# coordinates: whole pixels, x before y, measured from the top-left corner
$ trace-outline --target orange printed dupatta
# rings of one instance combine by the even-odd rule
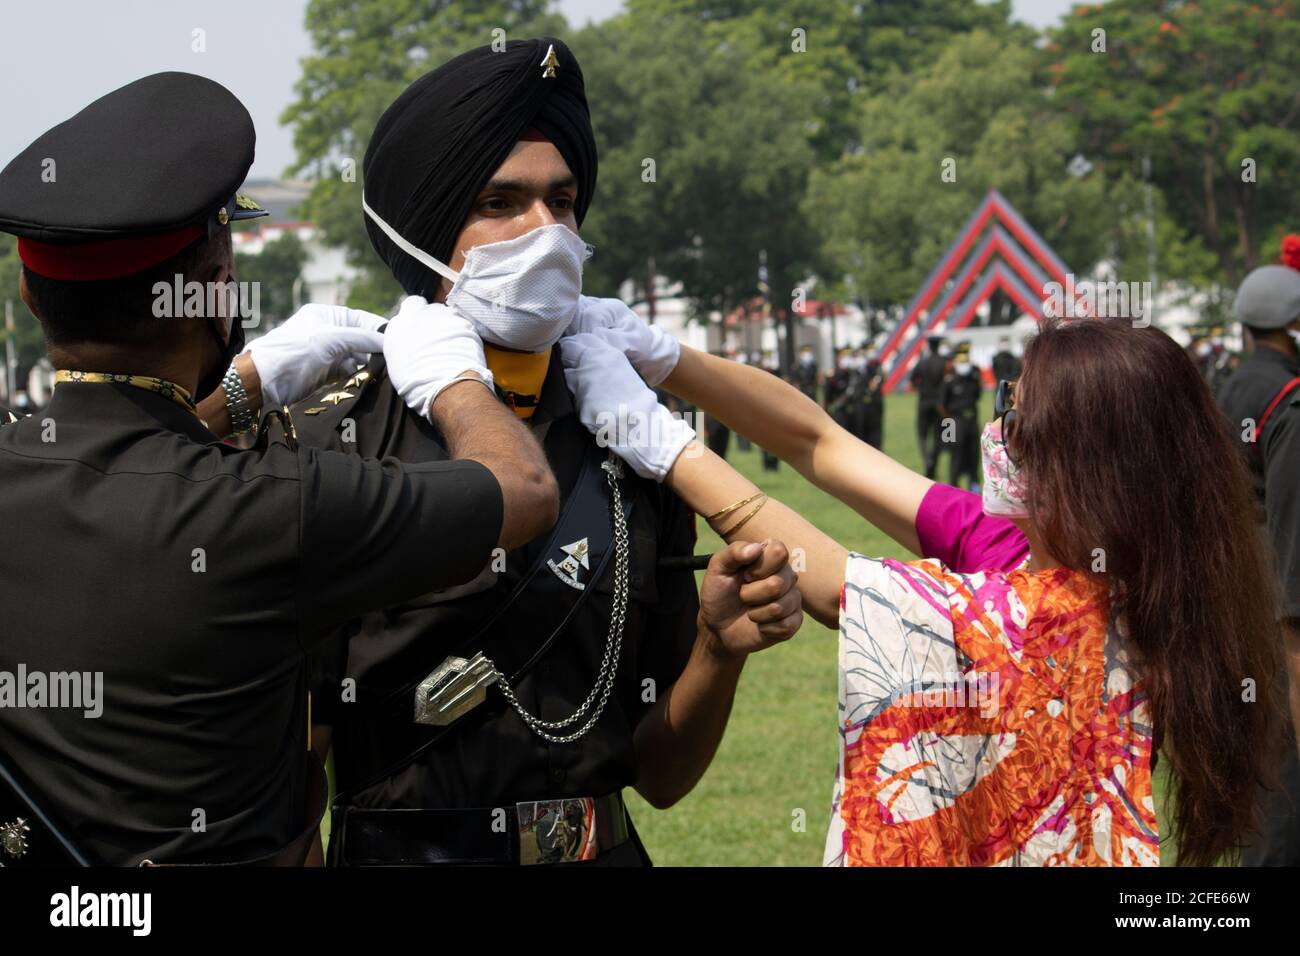
[[[1065,569],[958,574],[931,560],[904,563],[849,555],[841,602],[839,652],[841,753],[825,865],[1159,865],[1159,848],[1151,785],[1151,731],[1145,695],[1129,664],[1122,637],[1109,624],[1107,593],[1083,574]]]

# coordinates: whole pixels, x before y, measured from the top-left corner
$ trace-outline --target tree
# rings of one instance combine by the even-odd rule
[[[261,320],[258,331],[268,331],[290,316],[294,309],[293,289],[301,276],[308,257],[305,246],[295,233],[286,232],[265,244],[259,254],[235,253],[237,277],[240,283],[256,282]]]
[[[1143,210],[1140,184],[1131,175],[1071,175],[1066,168],[1078,147],[1075,125],[1057,112],[1052,99],[1036,81],[1036,53],[1031,47],[981,31],[955,37],[933,64],[909,75],[896,75],[887,90],[865,102],[858,116],[863,149],[814,174],[807,206],[809,217],[821,224],[827,257],[835,264],[835,275],[843,275],[877,307],[898,306],[908,301],[987,191],[997,187],[1029,220],[1066,261],[1081,273],[1104,255],[1121,262],[1128,278],[1144,278],[1145,259],[1133,247],[1146,237],[1136,223]],[[1194,262],[1197,249],[1163,216],[1159,233],[1171,254]]]
[[[1133,175],[1149,156],[1152,181],[1167,198],[1169,212],[1179,229],[1198,237],[1215,258],[1215,278],[1233,285],[1259,261],[1261,245],[1274,250],[1300,199],[1300,184],[1293,173],[1300,167],[1300,85],[1300,0],[1205,0],[1183,3],[1152,0],[1116,0],[1078,8],[1049,36],[1047,74],[1053,86],[1055,107],[1075,120],[1084,149],[1109,161],[1107,175]]]

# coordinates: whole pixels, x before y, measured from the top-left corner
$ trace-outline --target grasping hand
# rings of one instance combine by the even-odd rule
[[[803,622],[802,599],[796,584],[797,577],[789,564],[789,552],[783,543],[770,539],[761,543],[736,541],[715,554],[709,564],[700,589],[701,621],[717,636],[723,652],[735,656],[747,655],[789,639],[797,632]]]

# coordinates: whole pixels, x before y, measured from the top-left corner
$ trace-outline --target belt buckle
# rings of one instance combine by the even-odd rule
[[[422,724],[446,726],[486,700],[486,688],[496,681],[495,667],[481,652],[468,660],[456,656],[449,657],[418,685],[415,694],[414,722]]]
[[[598,853],[595,822],[595,800],[591,798],[566,798],[554,800],[516,803],[519,844],[519,861],[521,865],[550,864],[592,860]]]

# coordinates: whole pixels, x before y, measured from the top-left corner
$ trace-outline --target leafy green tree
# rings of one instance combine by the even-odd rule
[[[293,288],[300,278],[308,257],[306,247],[295,233],[287,232],[264,244],[261,253],[253,254],[236,252],[236,270],[239,283],[258,282],[258,302],[262,320],[258,330],[263,332],[275,327],[292,314],[294,305]]]
[[[1036,81],[1036,51],[1011,39],[978,31],[954,38],[934,63],[909,75],[897,74],[888,89],[866,101],[858,116],[863,148],[814,173],[807,204],[808,215],[819,224],[833,272],[877,307],[898,306],[908,301],[990,187],[999,189],[1073,268],[1082,273],[1103,256],[1117,260],[1126,278],[1145,279],[1144,195],[1133,176],[1071,175],[1066,169],[1078,146],[1075,124],[1058,113],[1051,98]],[[1167,248],[1187,262],[1196,262],[1197,248],[1166,218],[1156,196],[1159,235]]]
[[[1078,6],[1050,35],[1045,74],[1052,84],[1054,109],[1075,119],[1083,150],[1106,161],[1107,176],[1140,176],[1143,157],[1149,157],[1151,179],[1167,200],[1167,209],[1180,230],[1197,237],[1213,255],[1215,278],[1233,285],[1262,259],[1275,257],[1279,235],[1293,229],[1300,185],[1294,171],[1300,167],[1300,85],[1300,0],[1205,0],[1183,3],[1148,0],[1113,0],[1103,5]]]
[[[681,283],[699,311],[722,308],[754,294],[760,250],[767,250],[773,273],[773,297],[777,305],[811,264],[810,228],[801,218],[799,202],[815,158],[810,142],[810,117],[816,92],[811,84],[790,81],[775,70],[755,67],[766,56],[754,30],[671,15],[650,22],[644,14],[626,13],[578,37],[602,162],[598,192],[583,230],[597,250],[585,283],[595,293],[613,294],[621,280],[634,276],[643,296],[650,269]]]

